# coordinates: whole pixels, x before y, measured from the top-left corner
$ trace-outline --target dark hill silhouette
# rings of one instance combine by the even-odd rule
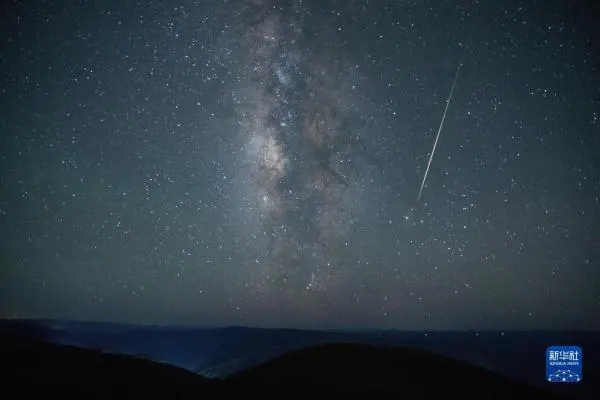
[[[176,367],[130,356],[108,354],[101,351],[47,343],[27,335],[5,332],[0,335],[0,362],[4,393],[13,393],[25,398],[36,396],[70,398],[163,398],[167,399],[190,398],[198,399],[239,397],[282,398],[395,398],[505,398],[509,396],[533,398],[557,398],[543,390],[525,385],[477,367],[445,357],[419,350],[352,344],[325,344],[288,353],[222,380],[209,379]]]
[[[347,343],[330,343],[294,351],[227,378],[228,386],[234,390],[268,394],[270,398],[374,398],[450,398],[505,399],[510,397],[535,398],[558,398],[554,394],[509,379],[503,376],[460,361],[421,350],[398,347],[376,346]]]
[[[47,343],[25,334],[16,334],[12,332],[5,332],[0,335],[0,369],[2,373],[2,392],[10,397],[29,398],[39,398],[40,395],[49,398],[105,399],[118,398],[138,399],[159,398],[172,399],[181,398],[213,398],[221,383],[205,378],[186,370],[166,364],[129,356],[109,354],[96,350]]]

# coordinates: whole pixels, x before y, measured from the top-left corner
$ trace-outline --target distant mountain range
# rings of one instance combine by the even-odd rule
[[[174,326],[145,326],[95,322],[40,320],[2,320],[0,324],[0,331],[18,337],[42,342],[101,350],[108,353],[135,356],[169,364],[209,378],[231,380],[233,376],[243,376],[254,367],[290,354],[295,351],[333,343],[359,344],[386,348],[385,354],[393,354],[392,348],[403,348],[405,357],[408,351],[422,351],[469,365],[523,383],[579,398],[592,398],[600,392],[600,335],[596,332],[539,331],[499,332],[492,331],[474,332],[346,331],[322,331],[283,329],[267,329],[240,327],[221,328]],[[582,383],[573,385],[545,383],[545,350],[548,345],[576,344],[584,350],[584,375]],[[425,370],[420,378],[424,382],[428,379]],[[352,353],[354,348],[349,346],[347,352]],[[409,374],[405,368],[402,373]]]

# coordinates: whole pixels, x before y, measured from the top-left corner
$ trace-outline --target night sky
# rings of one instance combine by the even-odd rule
[[[600,329],[600,28],[600,3],[591,1],[270,1],[266,0],[135,2],[109,1],[12,1],[0,19],[0,317],[60,318],[141,323],[310,327],[371,327],[409,329]],[[438,130],[440,135],[420,199],[418,194]],[[442,116],[456,75],[456,82],[444,122]]]

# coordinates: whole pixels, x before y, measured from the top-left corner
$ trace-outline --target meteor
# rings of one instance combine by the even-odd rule
[[[420,188],[417,199],[418,202],[421,196],[428,173],[438,142],[443,126],[446,115],[452,98],[453,93],[456,83],[458,77],[463,63],[464,53],[458,65],[456,73],[453,82],[446,104],[441,121],[433,147],[432,151],[430,155],[426,169]]]

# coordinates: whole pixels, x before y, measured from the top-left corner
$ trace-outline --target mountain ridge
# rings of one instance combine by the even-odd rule
[[[501,398],[509,393],[526,395],[530,398],[562,398],[548,391],[511,380],[478,367],[432,353],[419,350],[347,343],[328,343],[293,351],[258,364],[247,370],[222,379],[209,379],[180,368],[137,357],[111,354],[96,350],[51,343],[5,331],[1,335],[0,366],[5,372],[3,390],[27,396],[36,395],[57,396],[66,394],[89,398],[161,397],[176,398],[221,398],[234,395],[257,396],[264,398],[329,398],[342,395],[348,398],[406,398],[455,395],[494,398]]]
[[[257,328],[238,326],[223,328],[167,326],[147,326],[108,324],[101,322],[77,322],[70,326],[68,321],[28,320],[0,320],[0,331],[10,331],[48,342],[102,350],[109,353],[134,356],[170,364],[207,377],[224,378],[290,352],[325,343],[338,342],[353,342],[358,344],[397,346],[425,350],[466,362],[536,386],[549,388],[560,393],[596,393],[598,389],[596,382],[600,382],[600,353],[600,336],[592,332],[541,331],[465,332],[447,331],[441,332],[389,331],[354,332]],[[547,345],[567,344],[582,345],[585,354],[584,381],[576,387],[558,386],[545,383],[544,359]]]

